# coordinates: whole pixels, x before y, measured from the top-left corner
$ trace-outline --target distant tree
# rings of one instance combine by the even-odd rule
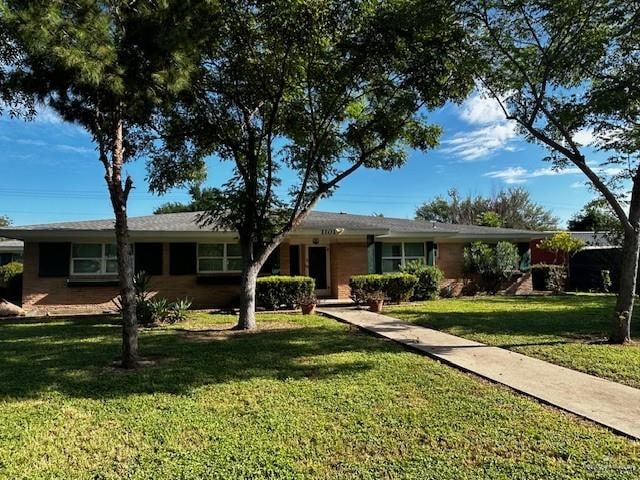
[[[482,67],[477,70],[478,82],[501,106],[507,119],[513,120],[525,138],[547,148],[550,155],[546,158],[557,171],[572,166],[580,170],[609,205],[622,224],[624,232],[619,292],[612,318],[610,341],[622,344],[631,340],[631,322],[634,307],[640,246],[640,137],[637,132],[640,115],[640,88],[637,80],[640,75],[640,2],[625,0],[468,0],[463,3],[468,10],[466,25],[474,31],[474,42],[468,47],[480,53],[483,58]],[[605,152],[609,157],[604,165],[597,163],[583,143],[591,143],[591,147]],[[599,141],[592,143],[582,139],[590,135]]]
[[[209,45],[201,65],[199,80],[191,96],[182,96],[179,107],[168,114],[160,126],[164,144],[150,163],[152,188],[161,193],[200,174],[209,155],[233,163],[234,172],[202,219],[205,223],[237,230],[243,259],[238,329],[255,329],[255,285],[260,268],[289,232],[300,225],[320,198],[330,196],[344,179],[361,168],[392,169],[404,164],[409,147],[427,151],[437,144],[441,128],[426,122],[426,113],[451,101],[459,101],[468,94],[474,59],[461,49],[465,35],[454,0],[433,0],[427,3],[410,0],[338,0],[316,1],[284,0],[273,2],[242,1],[224,2],[211,14],[223,17],[222,39],[218,45]]]
[[[0,227],[5,227],[11,225],[11,220],[8,216],[0,215]]]
[[[156,208],[153,213],[156,214],[177,213],[186,212],[197,212],[206,211],[216,199],[217,190],[210,188],[202,188],[201,185],[196,184],[191,186],[189,189],[189,193],[191,197],[191,201],[188,203],[176,202],[167,202]]]
[[[609,205],[604,199],[594,199],[588,203],[568,221],[568,231],[591,231],[605,234],[611,243],[618,244],[622,243],[623,231],[623,227],[618,217],[614,214]]]
[[[493,211],[485,211],[480,214],[477,219],[477,224],[483,226],[493,227],[497,228],[498,227],[502,227],[504,222],[499,214]]]
[[[424,220],[444,223],[481,225],[533,230],[552,230],[556,228],[558,219],[548,210],[532,201],[529,192],[521,186],[500,191],[491,196],[468,196],[463,199],[455,188],[448,191],[448,198],[439,196],[419,207],[416,212],[416,218]]]
[[[53,108],[64,120],[78,124],[90,134],[97,148],[97,159],[102,163],[115,219],[115,234],[123,323],[122,363],[125,368],[135,367],[138,356],[138,336],[132,262],[127,217],[127,202],[134,182],[123,170],[126,163],[134,159],[146,147],[141,132],[149,127],[154,110],[189,81],[194,45],[190,43],[188,21],[199,21],[196,1],[134,2],[123,0],[89,0],[80,2],[25,0],[1,0],[0,5],[0,25],[21,46],[23,58],[20,65],[9,72],[10,82],[17,82],[21,89]]]

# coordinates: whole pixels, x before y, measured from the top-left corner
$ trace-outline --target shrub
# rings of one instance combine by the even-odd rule
[[[415,288],[418,282],[418,276],[406,273],[391,273],[389,274],[384,274],[385,280],[385,286],[383,291],[391,302],[399,303],[408,301],[413,296]]]
[[[413,293],[415,287],[418,282],[418,277],[405,273],[393,273],[389,274],[372,274],[352,276],[349,281],[349,285],[351,290],[351,298],[357,303],[364,303],[374,297],[378,297],[381,293],[393,302],[400,302],[409,300]]]
[[[461,290],[461,295],[464,296],[473,296],[477,295],[480,291],[480,289],[478,285],[475,281],[469,281],[464,284]]]
[[[519,262],[519,255],[516,246],[509,242],[499,242],[493,247],[482,242],[474,242],[464,249],[464,266],[466,274],[475,274],[479,276],[480,282],[479,288],[489,293],[495,294],[500,288],[503,281],[508,278],[513,272],[517,270]]]
[[[534,290],[538,290],[551,291],[555,293],[561,292],[565,289],[567,278],[567,272],[566,267],[559,265],[537,264],[532,266],[532,281]]]
[[[19,262],[12,262],[0,267],[0,296],[20,306],[22,299],[22,288],[23,264]]]
[[[439,296],[442,298],[453,298],[454,296],[455,290],[454,285],[450,284],[442,287],[439,292]]]
[[[174,302],[170,304],[169,310],[169,314],[167,320],[171,323],[175,323],[182,322],[186,320],[188,311],[192,305],[192,301],[187,298],[179,299]]]
[[[410,261],[400,268],[402,272],[416,276],[418,280],[414,290],[413,298],[417,300],[432,300],[438,298],[439,287],[440,283],[443,279],[444,275],[441,270],[434,266],[429,266],[419,261]]]
[[[151,277],[142,270],[134,275],[133,281],[135,290],[136,310],[136,315],[138,323],[142,325],[148,325],[154,322],[149,307],[150,295],[149,288]],[[122,303],[121,298],[119,295],[113,302],[121,315],[122,312]]]
[[[156,323],[160,323],[164,321],[169,315],[171,306],[169,302],[166,298],[154,298],[148,301],[148,307],[149,313],[151,317],[151,322]]]
[[[349,286],[351,291],[350,295],[353,301],[359,304],[367,302],[369,297],[373,294],[384,293],[385,289],[385,277],[381,274],[368,274],[364,275],[355,275],[350,277],[349,282]]]
[[[294,308],[297,304],[297,300],[303,296],[313,296],[315,289],[315,282],[313,278],[302,276],[269,276],[258,278],[256,288],[256,300],[258,305],[270,310],[284,307],[287,308]]]
[[[12,282],[13,279],[20,276],[23,272],[23,264],[19,262],[10,262],[0,267],[0,281],[7,285]]]

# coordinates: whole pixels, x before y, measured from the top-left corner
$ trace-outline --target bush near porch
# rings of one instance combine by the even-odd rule
[[[305,297],[313,297],[315,290],[315,281],[313,278],[304,276],[276,276],[258,277],[256,287],[256,304],[268,310],[276,310],[280,308],[296,308],[300,298]]]
[[[355,275],[350,277],[349,284],[351,291],[351,297],[355,302],[360,304],[368,302],[372,295],[382,294],[392,302],[398,303],[408,301],[412,296],[415,288],[418,283],[418,277],[407,273],[390,273],[386,274],[377,274]]]

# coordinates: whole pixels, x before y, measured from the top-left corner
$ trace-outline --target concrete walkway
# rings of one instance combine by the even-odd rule
[[[326,308],[317,308],[319,313],[356,326],[419,351],[450,365],[498,383],[604,426],[614,431],[635,439],[640,439],[640,390],[569,369],[500,348],[486,345],[434,330],[409,324],[391,317],[354,308]]]

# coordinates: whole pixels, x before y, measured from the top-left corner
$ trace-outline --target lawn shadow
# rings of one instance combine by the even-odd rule
[[[532,344],[546,344],[547,340],[535,340],[535,337],[564,337],[567,343],[578,342],[582,340],[588,342],[606,337],[609,332],[613,305],[591,302],[586,298],[583,302],[581,297],[566,297],[545,297],[544,301],[534,298],[507,298],[494,297],[489,300],[480,298],[479,301],[490,301],[493,307],[490,311],[483,309],[473,310],[474,299],[452,302],[450,309],[430,309],[428,302],[417,306],[401,306],[391,309],[389,315],[407,320],[417,325],[444,331],[453,331],[462,335],[470,334],[508,335],[534,337]],[[528,309],[512,308],[515,303],[521,304],[524,302]],[[557,342],[557,338],[550,338],[548,342]]]
[[[129,372],[114,372],[113,366],[120,349],[120,327],[114,323],[101,324],[95,319],[75,319],[61,323],[21,324],[0,325],[0,399],[34,398],[48,391],[58,391],[68,396],[95,399],[114,398],[136,394],[168,393],[186,394],[203,385],[258,379],[304,379],[321,380],[335,376],[356,374],[374,367],[376,362],[367,355],[332,359],[331,354],[381,352],[392,351],[395,347],[389,342],[384,342],[356,332],[350,333],[344,326],[315,324],[297,325],[248,333],[221,336],[213,341],[194,341],[193,333],[169,329],[145,330],[140,339],[141,355],[159,360],[156,365]],[[215,328],[209,331],[226,331]]]

